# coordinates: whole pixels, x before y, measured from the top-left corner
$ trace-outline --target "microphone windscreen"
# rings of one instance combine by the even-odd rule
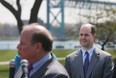
[[[9,64],[10,67],[15,67],[15,61],[16,60],[12,59]]]
[[[22,70],[23,74],[23,77],[26,78],[28,77],[28,61],[24,59],[22,60],[21,61]]]
[[[21,66],[28,66],[28,61],[25,59],[21,60],[21,64],[20,62]]]
[[[14,78],[23,78],[21,77],[26,78],[28,77],[28,61],[24,59],[20,61],[20,65],[16,73],[15,74]]]

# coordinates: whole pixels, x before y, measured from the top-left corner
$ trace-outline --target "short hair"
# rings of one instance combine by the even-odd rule
[[[33,29],[36,29],[34,30],[36,31],[31,33],[33,33],[32,36],[31,42],[32,44],[33,45],[38,42],[40,42],[41,43],[44,50],[47,51],[51,51],[52,50],[52,46],[53,40],[51,34],[45,27],[40,25],[37,23],[31,23],[33,24],[25,25],[23,28],[23,29],[27,27],[28,28],[29,26],[30,30],[31,31],[29,32],[34,31]],[[41,27],[42,29],[46,29],[41,32]],[[32,28],[30,28],[31,26]],[[39,26],[40,28],[38,28]],[[44,33],[44,31],[45,31],[45,32]]]
[[[41,33],[34,33],[32,37],[32,41],[31,39],[32,44],[39,42],[41,43],[44,50],[47,51],[51,51],[52,49],[52,45],[53,41],[47,34]]]
[[[91,27],[91,33],[93,36],[96,32],[96,28],[93,24]]]

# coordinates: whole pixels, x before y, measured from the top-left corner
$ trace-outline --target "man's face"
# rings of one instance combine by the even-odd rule
[[[93,46],[93,42],[94,42],[95,35],[92,35],[91,33],[91,29],[86,27],[84,27],[80,29],[79,38],[80,44],[85,48],[89,48]]]
[[[27,60],[31,59],[32,56],[33,58],[35,50],[33,45],[31,43],[31,34],[24,32],[22,32],[20,38],[20,42],[17,47],[19,55],[20,55],[21,59],[27,59]]]

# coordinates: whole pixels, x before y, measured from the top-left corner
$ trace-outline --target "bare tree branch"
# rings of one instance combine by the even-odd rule
[[[20,17],[21,17],[21,13],[22,9],[21,10],[20,0],[16,0],[18,1],[15,3],[17,3],[18,11],[17,12]]]
[[[23,20],[22,22],[21,17],[22,9],[20,3],[21,0],[16,0],[16,3],[18,10],[17,10],[10,4],[6,1],[4,0],[0,0],[1,4],[5,7],[13,14],[17,21],[19,32],[23,31],[22,30],[23,24]],[[30,19],[29,18],[29,23],[37,22],[37,18],[39,17],[37,17],[39,10],[42,0],[35,0],[35,2],[31,10]]]
[[[23,24],[22,19],[21,21],[21,16],[20,13],[21,15],[20,3],[19,5],[20,0],[17,0],[18,7],[18,11],[15,10],[13,6],[8,3],[7,1],[3,0],[1,2],[1,4],[5,7],[10,11],[11,11],[11,12],[15,17],[17,21],[18,25],[19,32],[21,32]],[[19,13],[19,11],[20,11],[20,12]]]
[[[32,9],[31,8],[31,13],[29,23],[37,22],[37,17],[40,6],[42,2],[42,0],[35,0],[35,2]]]

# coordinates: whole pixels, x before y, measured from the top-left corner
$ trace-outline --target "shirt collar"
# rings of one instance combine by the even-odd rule
[[[52,57],[50,53],[49,53],[40,60],[33,64],[33,68],[37,68],[36,69],[41,67],[44,63],[50,59],[52,58],[50,57]]]
[[[94,47],[90,48],[87,52],[88,52],[90,57],[91,57],[94,50]],[[82,51],[83,57],[85,54],[86,50],[83,48],[82,47]]]
[[[31,71],[29,76],[33,76],[31,75],[34,74],[37,70],[41,68],[41,66],[47,62],[48,60],[52,58],[51,53],[48,53],[47,55],[43,57],[43,58],[32,65],[33,67],[33,69]]]

